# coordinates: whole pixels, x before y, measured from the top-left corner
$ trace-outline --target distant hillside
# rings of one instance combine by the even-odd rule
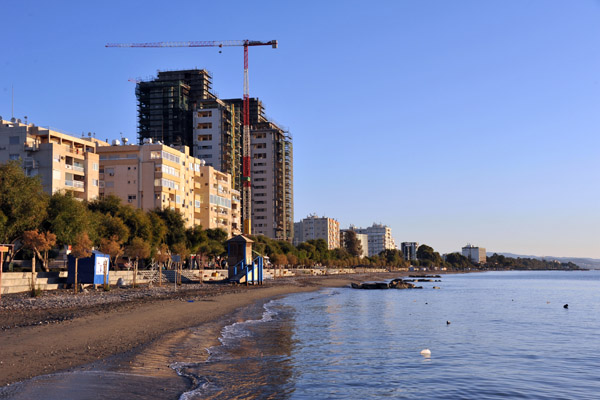
[[[531,255],[521,255],[510,253],[497,253],[497,254],[506,256],[504,257],[521,258],[529,258],[542,260],[555,260],[564,263],[571,262],[577,265],[581,268],[588,269],[600,269],[600,259],[586,258],[565,257],[561,257],[545,256],[543,257]],[[492,256],[495,252],[487,252],[487,256]]]

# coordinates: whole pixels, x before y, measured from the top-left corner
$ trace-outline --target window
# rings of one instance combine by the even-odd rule
[[[212,145],[205,145],[203,146],[198,146],[199,149],[212,149]]]
[[[93,170],[95,171],[99,171],[99,164],[97,163],[93,163]]]
[[[172,154],[165,151],[162,151],[162,158],[163,158],[176,163],[179,164],[180,162],[180,157],[177,156]]]
[[[150,157],[152,158],[150,159],[157,159],[161,158],[161,151],[151,151]]]
[[[212,158],[212,154],[202,154],[204,155],[199,155],[198,158],[203,159]]]
[[[210,122],[206,123],[198,123],[197,125],[197,129],[212,129],[212,123]]]
[[[114,186],[114,182],[112,181],[108,181],[110,182],[105,182],[105,187],[108,188],[113,188]]]
[[[212,111],[208,110],[209,111],[198,111],[197,116],[201,118],[211,117],[212,115]]]
[[[256,153],[255,155],[254,153],[254,158],[257,159],[266,159],[267,157],[266,153]]]
[[[253,180],[255,180],[255,182],[262,182],[266,181],[266,178],[257,178]]]
[[[212,141],[212,134],[206,134],[204,135],[198,135],[197,139],[199,142],[204,141]]]
[[[256,133],[254,134],[254,138],[258,139],[265,138],[266,138],[266,133],[264,132],[260,132],[262,133]]]
[[[98,185],[99,187],[99,181],[97,179],[93,179],[92,182],[93,186],[97,187]]]
[[[105,171],[105,173],[109,176],[114,176],[114,168],[106,168]]]
[[[181,196],[177,195],[176,196],[175,201],[177,204],[181,204]]]
[[[131,203],[134,201],[132,200],[136,200],[136,195],[128,195],[128,202]]]
[[[9,157],[10,160],[18,160],[20,159],[20,155],[18,154],[10,154]]]
[[[197,200],[195,200],[195,208],[200,208],[201,206],[201,201]]]
[[[60,162],[60,156],[58,155],[54,155],[53,158],[53,162]]]
[[[9,145],[19,145],[20,143],[20,136],[10,136],[9,139]]]
[[[266,166],[266,162],[257,162],[252,165],[254,166]]]
[[[220,206],[228,208],[231,208],[231,200],[228,199],[217,195],[212,195],[212,193],[209,197],[210,204],[214,204]]]
[[[255,143],[253,147],[256,149],[262,149],[266,148],[266,143],[257,143],[256,145]]]

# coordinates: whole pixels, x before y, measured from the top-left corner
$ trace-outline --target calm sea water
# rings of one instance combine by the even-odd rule
[[[10,392],[0,392],[0,398],[35,398],[36,394],[43,394],[45,398],[94,398],[98,393],[87,389],[81,382],[94,381],[104,398],[258,399],[344,399],[379,398],[436,399],[600,399],[600,271],[578,272],[497,272],[442,276],[442,282],[423,283],[423,290],[356,290],[344,288],[297,294],[240,310],[228,320],[222,329],[217,326],[193,329],[177,334],[136,356],[130,366],[96,365],[75,372],[38,378],[13,387]],[[220,330],[220,343],[206,349],[207,338]],[[423,348],[431,351],[430,358],[420,355]],[[154,372],[167,364],[170,368]]]
[[[212,399],[249,398],[326,399],[395,398],[418,399],[600,399],[600,271],[586,272],[505,272],[444,276],[441,283],[424,284],[424,290],[376,290],[330,289],[315,293],[297,294],[266,304],[261,318],[228,326],[223,330],[222,345],[212,348],[208,362],[188,365],[183,371],[198,378],[200,387],[183,395],[183,399]],[[428,359],[419,353],[429,348],[431,355]],[[431,289],[433,285],[441,286],[440,290]]]

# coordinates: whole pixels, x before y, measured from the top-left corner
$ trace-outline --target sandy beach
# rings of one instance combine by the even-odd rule
[[[69,369],[143,347],[164,336],[186,328],[215,322],[239,308],[257,301],[297,292],[317,290],[324,287],[343,287],[352,282],[397,277],[397,273],[375,274],[361,274],[277,279],[262,286],[198,285],[185,285],[176,291],[172,288],[159,288],[113,289],[108,292],[91,292],[73,295],[69,292],[48,293],[36,298],[30,298],[28,294],[2,296],[0,304],[0,385],[6,385],[36,376]]]

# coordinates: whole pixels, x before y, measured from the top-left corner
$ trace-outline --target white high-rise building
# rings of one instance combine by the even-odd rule
[[[467,258],[474,263],[486,263],[486,249],[484,248],[474,246],[470,244],[468,244],[462,248],[462,255]]]
[[[391,228],[385,225],[374,223],[371,227],[363,228],[357,228],[353,226],[349,228],[360,234],[366,234],[368,237],[368,253],[369,257],[380,254],[383,251],[387,249],[395,249],[397,248],[393,237]]]

